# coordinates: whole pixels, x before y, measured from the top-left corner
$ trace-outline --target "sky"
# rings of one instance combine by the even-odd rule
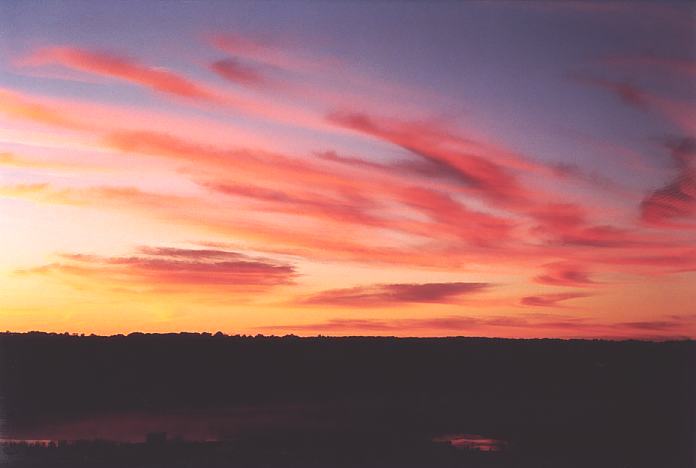
[[[4,1],[0,11],[0,330],[107,334],[187,331],[238,334],[548,337],[671,339],[696,336],[696,8],[689,2],[216,2],[134,2]]]

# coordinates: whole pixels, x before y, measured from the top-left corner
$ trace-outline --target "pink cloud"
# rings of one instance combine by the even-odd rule
[[[579,82],[608,90],[628,105],[635,108],[653,113],[657,115],[684,131],[690,133],[696,132],[696,114],[694,110],[694,103],[689,101],[679,101],[663,97],[647,91],[629,83],[605,79],[576,76],[575,79]]]
[[[260,71],[253,67],[246,65],[235,59],[223,59],[215,62],[210,65],[211,70],[228,81],[245,86],[256,87],[266,85],[269,81]]]
[[[631,229],[609,225],[591,223],[587,208],[574,203],[547,203],[530,208],[527,213],[538,223],[531,229],[534,235],[550,244],[572,247],[620,248],[627,248],[660,244],[660,238],[650,237]]]
[[[192,105],[214,105],[223,109],[290,125],[302,127],[327,129],[329,127],[302,106],[291,106],[258,96],[253,99],[205,84],[186,77],[182,74],[146,64],[125,56],[104,52],[64,46],[65,47],[50,47],[38,50],[20,62],[21,66],[35,66],[56,65],[98,76],[121,80],[156,92],[188,99]]]
[[[71,47],[49,47],[37,51],[23,61],[23,64],[33,66],[51,64],[56,64],[107,77],[116,77],[130,82],[148,87],[156,91],[188,98],[192,98],[215,101],[213,93],[196,83],[176,73],[142,64],[132,59],[109,53],[92,51]]]
[[[622,270],[640,271],[645,274],[658,274],[664,272],[683,272],[696,271],[696,251],[692,248],[665,248],[650,251],[644,254],[626,253],[622,255],[613,254],[600,256],[593,260],[597,263],[602,263],[610,265],[617,265]]]
[[[672,145],[672,157],[677,166],[677,174],[668,184],[646,196],[641,203],[640,207],[642,220],[649,224],[664,227],[696,227],[696,141],[688,137]]]
[[[517,203],[527,198],[530,194],[510,171],[496,162],[475,142],[457,137],[424,124],[379,120],[361,113],[345,113],[335,112],[328,115],[327,119],[334,124],[373,136],[379,139],[392,143],[440,168],[441,173],[457,181],[470,191],[490,200],[512,202]],[[453,145],[460,146],[460,149],[451,149]],[[451,147],[444,147],[445,142]]]
[[[553,293],[534,296],[528,296],[524,297],[520,300],[520,304],[528,306],[541,307],[564,307],[565,305],[559,303],[573,299],[591,296],[590,294],[584,293],[576,293],[570,292],[568,293]]]
[[[248,60],[295,72],[315,72],[326,71],[330,65],[335,65],[337,60],[324,57],[310,57],[296,52],[287,46],[287,40],[284,41],[285,45],[281,44],[278,39],[262,38],[253,38],[237,34],[224,33],[226,34],[208,34],[208,40],[213,46],[229,54],[233,57],[242,57]]]
[[[179,292],[199,292],[212,289],[217,291],[244,292],[264,290],[274,286],[292,283],[296,275],[294,267],[264,259],[251,257],[237,252],[205,249],[155,248],[143,247],[135,255],[122,257],[109,257],[79,254],[62,254],[59,262],[19,272],[25,274],[63,275],[97,281],[115,289],[121,288],[172,293]]]
[[[580,266],[575,264],[563,262],[555,262],[544,266],[547,272],[534,278],[534,282],[542,284],[561,286],[586,287],[596,285],[596,283],[590,278],[589,273]]]
[[[468,335],[481,336],[499,336],[502,330],[514,330],[523,336],[536,337],[602,337],[616,339],[643,337],[649,339],[666,339],[683,337],[694,320],[689,316],[666,316],[660,319],[651,321],[617,322],[601,322],[579,317],[553,314],[522,314],[524,315],[480,317],[474,316],[452,315],[410,319],[378,319],[336,318],[321,322],[290,325],[269,326],[264,328],[275,331],[308,333],[326,333],[356,335],[364,334],[381,335],[411,335],[415,332],[436,336]]]
[[[306,298],[301,302],[307,304],[371,307],[394,305],[409,303],[456,303],[460,296],[483,291],[491,286],[485,283],[476,283],[455,282],[451,283],[395,284],[382,284],[324,291]]]

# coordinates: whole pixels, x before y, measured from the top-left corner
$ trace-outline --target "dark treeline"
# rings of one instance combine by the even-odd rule
[[[42,427],[127,413],[140,419],[173,414],[199,422],[209,420],[213,438],[227,443],[206,446],[224,461],[217,465],[207,458],[209,466],[223,466],[234,458],[225,450],[248,450],[253,446],[275,461],[257,466],[314,466],[301,450],[323,457],[317,466],[572,466],[691,467],[694,460],[695,344],[691,341],[666,342],[558,340],[514,340],[471,338],[347,338],[249,337],[202,334],[134,334],[114,337],[0,333],[0,395],[7,439],[28,433],[42,439]],[[463,451],[445,451],[431,439],[441,434],[479,434],[507,442],[505,453],[465,455]],[[43,456],[74,453],[64,448],[36,448]],[[181,441],[163,445],[169,455],[187,445]],[[43,466],[40,462],[24,464],[15,456],[16,466]],[[205,444],[188,445],[193,454]],[[128,461],[129,466],[154,466]],[[245,419],[234,416],[246,408]],[[112,466],[102,461],[89,466]],[[256,466],[246,458],[243,466]]]
[[[5,446],[6,458],[12,468],[83,468],[92,467],[115,468],[180,468],[220,468],[224,467],[255,468],[283,467],[304,468],[450,468],[461,467],[492,468],[517,467],[521,468],[556,467],[587,468],[582,458],[570,461],[567,456],[559,465],[557,457],[539,457],[521,456],[512,452],[489,453],[474,451],[458,451],[452,447],[423,440],[400,441],[367,439],[356,437],[340,439],[328,439],[317,433],[312,439],[290,436],[281,441],[274,439],[269,441],[256,439],[233,442],[193,442],[173,441],[160,445],[144,443],[117,443],[105,441],[86,441],[49,445],[12,443]],[[600,464],[590,466],[606,466]]]

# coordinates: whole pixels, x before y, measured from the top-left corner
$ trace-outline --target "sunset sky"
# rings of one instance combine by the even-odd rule
[[[98,333],[203,331],[248,334],[654,338],[696,337],[696,14],[693,3],[359,2],[129,2],[3,1],[0,12],[0,330]]]

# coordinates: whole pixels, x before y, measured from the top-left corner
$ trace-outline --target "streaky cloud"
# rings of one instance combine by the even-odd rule
[[[141,247],[135,255],[106,257],[97,255],[68,253],[60,254],[58,262],[26,270],[19,270],[19,274],[38,274],[72,278],[79,277],[84,281],[91,281],[114,290],[175,293],[238,292],[251,292],[265,290],[274,286],[292,284],[297,274],[293,266],[261,258],[251,257],[238,252],[204,249],[187,249],[167,247]]]
[[[492,286],[486,283],[451,282],[453,283],[414,283],[382,284],[324,291],[305,298],[301,302],[305,304],[372,307],[394,305],[406,303],[456,303],[458,298],[463,295],[481,292]]]
[[[170,71],[145,65],[133,59],[111,53],[64,46],[55,46],[37,50],[24,60],[22,64],[35,66],[50,64],[56,64],[107,77],[113,77],[148,87],[156,91],[188,98],[195,98],[210,101],[216,101],[213,93],[202,86],[177,73]]]
[[[597,283],[591,279],[589,274],[582,266],[566,262],[554,262],[544,266],[546,273],[533,278],[535,283],[559,286],[580,287],[587,287],[596,285]]]
[[[641,219],[648,224],[664,227],[689,228],[696,228],[696,140],[692,138],[684,138],[678,141],[669,143],[672,158],[677,168],[677,174],[668,184],[646,196],[640,204]]]
[[[213,62],[210,66],[211,70],[226,80],[239,85],[254,87],[264,86],[268,83],[268,79],[258,70],[248,65],[243,64],[238,60],[229,58],[220,60]]]
[[[375,335],[400,335],[416,331],[436,336],[449,335],[498,336],[501,330],[511,329],[530,337],[549,335],[559,337],[598,336],[613,339],[644,337],[648,339],[666,339],[684,337],[680,332],[685,324],[695,321],[692,316],[665,316],[659,320],[647,321],[598,321],[583,317],[554,314],[529,313],[517,315],[496,315],[484,317],[471,315],[448,315],[422,318],[398,319],[336,317],[322,322],[266,326],[267,330],[307,333],[332,333],[346,335],[358,335],[367,333]]]
[[[583,293],[569,292],[567,293],[553,293],[531,296],[525,296],[520,301],[521,305],[537,307],[567,307],[567,305],[561,303],[569,300],[591,296],[587,293]]]

